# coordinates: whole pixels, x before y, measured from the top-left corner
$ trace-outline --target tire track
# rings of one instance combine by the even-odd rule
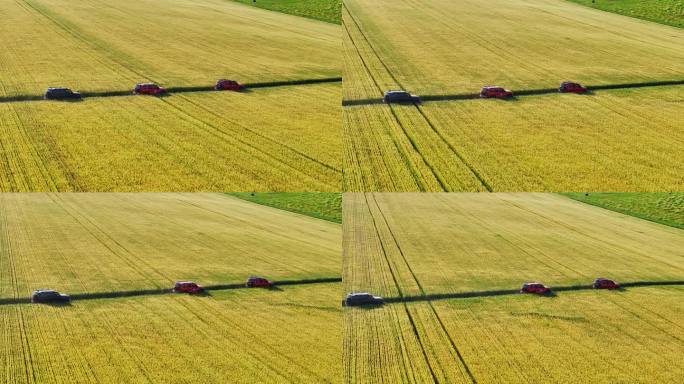
[[[468,365],[463,357],[462,353],[454,341],[447,329],[443,321],[430,301],[428,299],[427,303],[431,311],[437,320],[443,333],[447,336],[452,348],[460,362],[468,378],[473,384],[478,383]],[[417,276],[411,267],[403,251],[400,246],[398,239],[392,231],[388,221],[377,200],[375,195],[373,194],[373,199],[378,210],[386,226],[394,244],[407,268],[411,274],[422,295],[425,296],[425,292]]]
[[[404,306],[404,310],[412,327],[412,330],[419,344],[424,361],[430,372],[433,382],[438,383],[437,377],[433,369],[427,356],[424,345],[422,343],[419,334],[412,316],[405,303]],[[395,271],[391,268],[391,263],[383,242],[379,237],[382,251],[387,266],[400,297],[404,297],[401,286],[398,281]],[[370,209],[370,205],[368,199],[368,194],[364,193],[364,197],[366,201],[366,206],[367,208],[375,229],[375,233],[380,237],[380,234],[375,217]],[[402,367],[406,376],[409,377],[413,374],[404,363]]]
[[[422,191],[426,189],[423,179],[411,161],[408,154],[402,149],[394,135],[391,135],[393,144],[400,156],[405,166],[409,169],[414,181]],[[343,23],[343,26],[351,43],[354,47],[361,62],[365,70],[380,94],[382,94],[383,91],[377,80],[374,76],[366,60],[363,56],[346,23]],[[415,144],[411,142],[414,150],[433,173],[432,174],[436,181],[438,179],[420,152],[416,149]],[[396,125],[401,128],[402,132],[406,135],[406,130],[397,118],[395,113],[390,106],[390,110],[394,118]],[[351,14],[344,2],[343,1],[342,5],[348,17],[352,18]]]
[[[491,192],[491,187],[482,178],[479,172],[474,169],[471,164],[464,162],[464,157],[450,142],[446,141],[443,135],[437,131],[433,123],[422,111],[417,103],[412,103],[416,108],[423,119],[437,136],[449,149],[456,157],[460,163],[464,165],[472,175],[487,191]],[[390,70],[388,66],[381,57],[361,28],[359,24],[343,1],[343,6],[352,22],[353,22],[360,34],[375,57],[395,83],[404,88],[402,84]],[[427,165],[439,183],[443,191],[450,191],[442,180],[437,174],[432,165],[422,153],[416,150],[416,151]],[[388,105],[400,125],[405,134],[409,139],[415,148],[414,142],[406,132],[406,129],[397,118],[392,105]],[[384,91],[380,89],[381,93]]]

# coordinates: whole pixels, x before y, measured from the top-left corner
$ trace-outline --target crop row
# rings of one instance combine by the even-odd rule
[[[0,70],[3,74],[0,97],[42,93],[47,86],[68,86],[82,91],[95,92],[121,88],[145,80],[181,86],[190,86],[203,83],[209,78],[237,77],[244,82],[261,82],[339,76],[340,65],[338,59],[339,27],[253,8],[230,2],[201,1],[201,6],[177,0],[164,2],[124,0],[113,6],[102,0],[87,0],[65,6],[64,0],[24,0],[15,2],[4,2],[0,7],[3,20],[0,30],[4,45],[0,57]]]
[[[282,88],[273,88],[257,93],[186,94],[160,98],[127,98],[93,99],[71,104],[66,109],[60,102],[0,104],[0,141],[4,150],[0,155],[0,190],[9,191],[117,191],[286,190],[339,190],[342,175],[340,163],[341,148],[339,135],[333,133],[340,114],[337,96],[339,85],[316,85],[300,88],[295,92]],[[254,104],[269,104],[255,114]]]
[[[70,294],[145,289],[169,289],[178,280],[192,280],[205,285],[233,283],[243,283],[248,275],[262,275],[275,280],[312,279],[339,275],[340,229],[338,225],[258,205],[220,194],[97,194],[72,195],[56,194],[3,194],[0,198],[0,298],[27,298],[34,289],[53,289]]]
[[[161,296],[111,301],[86,301],[67,307],[35,306],[3,306],[0,310],[0,345],[0,375],[6,383],[31,383],[210,382],[220,382],[230,378],[231,382],[242,383],[253,382],[255,377],[271,382],[340,382],[340,311],[334,304],[339,286],[326,284],[314,288],[288,287],[281,293],[262,291],[215,293],[210,297]]]

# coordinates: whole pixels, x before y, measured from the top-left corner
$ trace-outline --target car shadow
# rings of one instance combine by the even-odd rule
[[[273,291],[278,291],[280,292],[285,291],[283,289],[276,285],[272,285],[271,287],[267,288],[268,290]]]
[[[71,307],[72,305],[71,301],[66,301],[68,302],[52,302],[38,303],[36,304],[41,304],[53,307]]]
[[[356,308],[360,310],[372,310],[384,306],[384,303],[378,303],[374,304],[368,304],[353,306],[347,306],[350,308]]]

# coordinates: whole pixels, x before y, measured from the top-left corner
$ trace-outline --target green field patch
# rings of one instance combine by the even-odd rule
[[[341,24],[341,12],[340,14],[342,0],[233,0],[241,3],[250,5],[261,8],[314,19],[336,24]]]
[[[617,13],[623,15],[660,23],[682,28],[684,28],[684,3],[680,0],[567,0],[583,5],[602,10]]]
[[[562,193],[566,196],[576,200],[636,217],[679,228],[684,229],[684,193],[593,193]]]
[[[246,192],[238,193],[234,192],[229,194],[239,198],[259,204],[302,214],[338,223],[342,223],[342,197],[340,193],[303,193],[287,192],[283,193],[277,192]]]

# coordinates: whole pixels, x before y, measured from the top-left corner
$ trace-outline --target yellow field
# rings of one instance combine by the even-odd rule
[[[681,287],[634,288],[624,292],[568,292],[553,298],[521,296],[392,304],[370,310],[354,308],[345,310],[345,368],[346,382],[359,383],[403,382],[408,383],[490,383],[553,382],[559,383],[614,382],[646,383],[657,382],[676,382],[684,373],[684,368],[680,356],[684,352],[682,324],[684,316],[680,303],[684,297],[684,291]]]
[[[282,291],[256,290],[213,291],[210,296],[158,296],[101,300],[74,301],[71,306],[17,305],[1,305],[0,313],[0,381],[8,383],[45,383],[220,382],[251,383],[257,380],[274,383],[304,382],[341,383],[339,284],[311,284],[313,285],[283,287]]]
[[[87,99],[79,103],[41,102],[0,103],[0,191],[246,191],[257,190],[280,191],[338,191],[341,183],[341,142],[339,130],[339,85],[319,85],[259,89],[245,93],[184,93],[163,98],[141,97],[116,97]]]
[[[346,193],[344,197],[344,226],[345,277],[348,290],[370,290],[386,296],[413,295],[507,289],[517,289],[526,280],[541,280],[550,285],[589,285],[598,276],[611,276],[619,281],[644,281],[682,280],[684,276],[684,231],[585,204],[555,194],[478,194],[384,193],[368,194]]]
[[[684,189],[684,158],[678,149],[684,141],[684,105],[681,101],[684,96],[684,87],[664,87],[602,92],[589,96],[565,95],[531,96],[508,102],[499,102],[488,100],[472,100],[453,102],[427,102],[418,107],[374,105],[347,107],[344,112],[345,184],[348,191],[388,191],[476,191],[488,188],[494,191],[673,191]]]
[[[507,102],[492,100],[425,101],[420,105],[348,105],[343,112],[345,191],[585,191],[672,191],[684,188],[681,144],[684,140],[684,86],[673,85],[648,88],[598,90],[587,96],[549,94],[519,97]],[[350,101],[376,100],[389,89],[403,89],[425,96],[474,94],[484,85],[503,85],[514,91],[557,87],[562,80],[573,80],[588,85],[599,85],[684,80],[684,33],[679,29],[601,12],[558,0],[483,1],[479,0],[418,2],[406,0],[390,1],[349,0],[343,9],[344,23],[344,99]]]
[[[47,288],[73,293],[85,293],[165,288],[172,288],[174,281],[189,279],[205,285],[243,283],[249,275],[262,275],[275,280],[297,280],[339,276],[340,244],[340,227],[334,223],[251,203],[223,194],[99,194],[0,194],[0,297],[26,299],[34,289]]]
[[[562,80],[571,80],[595,85],[662,80],[684,80],[684,30],[595,10],[560,0],[436,0],[425,2],[410,0],[347,0],[343,8],[345,49],[363,58],[368,66],[345,64],[344,98],[349,99],[379,97],[382,91],[399,86],[418,94],[444,94],[478,92],[482,86],[496,84],[514,89],[557,87]],[[369,82],[361,79],[364,71],[377,81],[380,89],[367,87]],[[349,73],[354,73],[352,81],[346,81]]]
[[[101,0],[72,1],[58,0],[22,0],[0,4],[3,22],[0,26],[3,48],[0,54],[0,95],[40,94],[49,86],[65,86],[84,91],[104,91],[132,89],[135,83],[149,80],[168,86],[210,86],[219,78],[234,78],[244,83],[339,76],[340,66],[338,58],[340,26],[275,12],[264,11],[230,1],[216,0],[122,0],[115,3]]]
[[[384,297],[388,301],[383,307],[346,309],[345,314],[344,357],[346,382],[358,383],[403,382],[419,383],[434,382],[464,383],[505,382],[668,382],[682,375],[684,368],[678,356],[684,352],[681,323],[684,315],[681,306],[684,271],[684,231],[588,205],[558,195],[544,194],[504,194],[348,193],[344,195],[343,240],[343,283],[346,292],[367,291]],[[681,282],[659,287],[628,287],[620,291],[594,291],[586,289],[596,277],[609,277],[621,282]],[[576,287],[548,297],[515,294],[524,281],[540,281],[552,287]],[[462,298],[466,293],[476,297]]]

